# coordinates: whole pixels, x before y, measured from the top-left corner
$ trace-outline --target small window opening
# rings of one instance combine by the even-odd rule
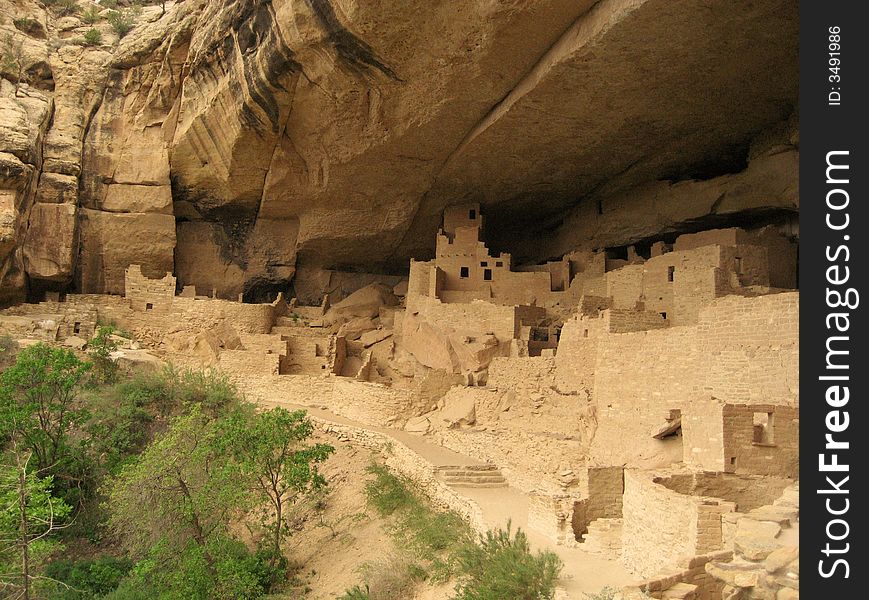
[[[461,267],[460,270],[460,277],[463,278],[468,278],[469,276],[469,267]]]
[[[480,263],[481,267],[486,267],[488,266],[488,262],[487,261],[483,261]]]
[[[496,261],[496,267],[503,267],[503,261]]]
[[[152,310],[153,308],[153,303],[146,303],[145,309],[148,310]]]
[[[80,332],[81,327],[81,323],[79,322],[75,322],[73,328],[73,333],[75,334],[79,334]]]
[[[729,462],[730,465],[734,467],[736,466],[737,462],[737,457],[733,456],[734,457],[730,457]]]
[[[740,257],[735,257],[735,270],[737,274],[742,274],[742,258]]]
[[[484,272],[484,280],[487,281],[492,281],[492,269],[485,269]]]
[[[668,282],[673,282],[674,280],[675,268],[674,266],[669,266],[668,269],[667,276]]]
[[[662,318],[666,320],[667,318],[667,313],[665,312],[661,312],[659,313]]]
[[[760,444],[770,445],[774,443],[773,427],[774,423],[774,416],[772,412],[755,412],[753,415],[753,443]]]
[[[583,333],[583,337],[586,338],[588,338],[589,334],[589,330],[587,329],[585,329]]]
[[[469,219],[471,220],[475,220],[476,218],[476,210],[474,209],[470,209],[469,212]]]

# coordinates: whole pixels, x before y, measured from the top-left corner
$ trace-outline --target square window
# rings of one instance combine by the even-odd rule
[[[671,265],[668,269],[667,278],[668,276],[668,282],[673,282],[674,280],[675,267]]]
[[[755,412],[753,415],[753,443],[757,444],[768,445],[774,444],[774,414],[771,412]]]
[[[145,309],[148,310],[152,310],[153,308],[153,304],[151,303],[146,303]]]
[[[662,318],[666,320],[667,318],[667,313],[665,312],[661,312],[659,313]]]
[[[460,268],[460,277],[463,278],[468,278],[469,276],[469,267],[464,267],[464,266]]]
[[[496,267],[503,267],[503,261],[496,261]]]
[[[487,261],[483,261],[480,263],[481,267],[486,267],[488,266],[488,262]]]
[[[492,281],[492,269],[484,269],[484,280],[487,281]]]

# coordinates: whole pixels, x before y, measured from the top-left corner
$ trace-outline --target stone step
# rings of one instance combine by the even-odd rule
[[[455,487],[476,487],[481,488],[504,487],[509,485],[496,465],[484,464],[486,465],[446,465],[438,467],[436,476],[448,485]]]
[[[698,586],[680,582],[671,587],[663,592],[661,596],[662,600],[695,600]]]
[[[438,467],[438,470],[457,470],[480,471],[495,471],[499,470],[496,465],[488,464],[483,464],[479,465],[443,465]]]
[[[446,477],[453,476],[490,476],[494,474],[500,475],[500,471],[496,470],[475,471],[473,470],[444,470],[440,471],[441,475]]]
[[[500,488],[507,487],[508,484],[505,481],[500,483],[482,483],[460,482],[446,482],[450,487],[465,488]]]
[[[476,476],[472,477],[466,476],[447,476],[442,479],[449,484],[466,483],[505,483],[506,479],[502,476]]]

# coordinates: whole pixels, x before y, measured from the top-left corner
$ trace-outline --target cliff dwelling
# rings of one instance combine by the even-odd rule
[[[370,454],[441,513],[449,512],[476,537],[511,523],[562,563],[551,597],[562,599],[794,600],[799,598],[799,135],[796,6],[786,1],[663,0],[509,3],[256,1],[198,0],[109,4],[80,0],[77,9],[29,0],[0,0],[2,14],[30,16],[0,22],[0,39],[19,40],[21,69],[0,68],[0,336],[20,351],[42,344],[85,358],[110,327],[113,345],[104,357],[128,378],[166,372],[220,376],[258,410],[305,410],[317,440],[335,445],[348,465]],[[407,549],[371,524],[372,505],[344,500],[324,547],[334,569],[319,578],[320,563],[298,563],[314,598],[345,598],[323,581],[361,572],[370,537],[372,561]],[[458,580],[437,587],[427,575],[403,599],[450,600]],[[318,517],[311,514],[287,527],[309,542]],[[252,543],[235,522],[224,530],[251,553]],[[346,557],[332,544],[364,537]],[[149,425],[158,436],[170,426],[161,417]]]

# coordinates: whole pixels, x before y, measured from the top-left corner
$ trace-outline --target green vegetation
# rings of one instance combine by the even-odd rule
[[[28,17],[22,17],[20,18],[15,18],[12,22],[14,27],[26,34],[31,35],[35,34],[41,30],[40,23],[35,19]]]
[[[138,3],[118,10],[111,10],[107,15],[107,20],[120,39],[125,36],[135,27],[136,21],[141,14],[143,8]]]
[[[87,344],[87,352],[94,366],[93,373],[96,383],[114,383],[118,376],[118,364],[111,358],[111,354],[117,350],[119,344],[113,337],[115,330],[113,326],[98,326],[95,335]],[[84,35],[85,41],[88,45],[98,45],[101,41],[101,32],[93,27]]]
[[[316,467],[334,451],[329,445],[308,443],[314,429],[303,411],[291,412],[280,409],[256,413],[224,376],[168,367],[159,372],[126,375],[116,369],[109,356],[114,347],[113,329],[102,326],[88,345],[88,362],[69,350],[38,344],[17,352],[10,339],[0,341],[5,368],[0,375],[0,533],[5,541],[0,554],[0,588],[22,597],[63,600],[108,599],[255,599],[293,584],[291,564],[284,555],[284,540],[289,534],[287,515],[296,503],[322,495],[326,483]],[[244,524],[260,546],[250,547],[239,535],[238,524]]]
[[[368,470],[373,477],[365,488],[370,505],[382,516],[392,519],[391,531],[398,547],[404,549],[404,554],[380,563],[369,563],[363,570],[364,583],[347,590],[340,600],[381,600],[411,596],[413,588],[421,581],[429,579],[438,582],[458,578],[455,600],[501,600],[505,598],[520,600],[550,600],[553,596],[556,581],[562,566],[559,558],[551,552],[532,553],[525,534],[520,530],[511,535],[509,524],[506,531],[500,529],[487,532],[476,544],[469,528],[456,513],[434,511],[408,481],[389,472],[386,467],[374,464]]]
[[[0,73],[6,75],[14,81],[15,85],[14,93],[17,96],[19,89],[21,83],[26,83],[25,65],[25,58],[23,47],[23,40],[17,39],[10,33],[6,33],[0,45]]]
[[[92,6],[83,12],[81,18],[84,23],[89,24],[95,24],[99,22],[102,18],[99,10]]]
[[[532,553],[526,535],[520,529],[512,536],[509,524],[506,530],[487,531],[478,544],[468,544],[459,552],[458,557],[462,579],[455,600],[499,600],[505,598],[520,600],[551,600],[554,596],[555,583],[563,565],[557,555],[549,551]]]
[[[78,12],[81,9],[75,0],[44,0],[45,5],[49,7],[55,14],[62,16],[67,16],[72,15]]]

